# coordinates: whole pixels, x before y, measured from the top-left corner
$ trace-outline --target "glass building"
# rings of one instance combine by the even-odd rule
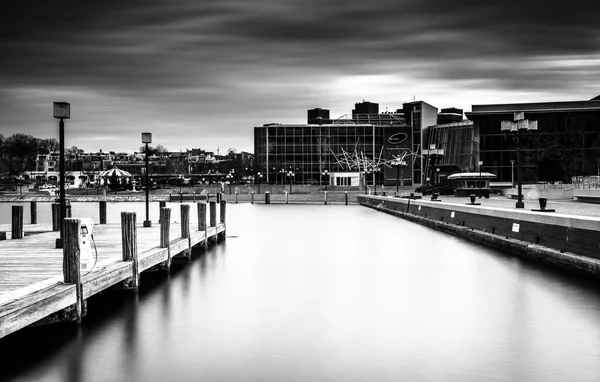
[[[473,171],[478,170],[479,152],[478,135],[476,131],[474,122],[467,120],[462,121],[435,125],[430,127],[429,132],[429,140],[428,149],[423,150],[425,155],[431,158],[428,168],[430,173],[432,167],[443,167],[457,169],[461,171]]]
[[[360,123],[360,119],[340,119],[331,124],[318,125],[314,124],[269,124],[254,128],[255,161],[256,171],[260,173],[263,182],[274,184],[289,183],[290,171],[294,174],[293,183],[328,185],[330,177],[335,173],[340,180],[344,177],[339,174],[363,172],[365,163],[369,161],[386,161],[403,152],[411,145],[410,127],[405,124],[403,119],[390,117],[398,122],[385,125],[377,125]],[[374,178],[378,184],[396,184],[397,178],[396,168],[381,166],[381,171],[371,174],[369,182]],[[404,184],[411,184],[412,165],[408,162]]]
[[[483,170],[498,175],[497,181],[508,182],[517,177],[515,163],[517,159],[517,147],[518,141],[515,133],[500,130],[503,121],[514,121],[515,113],[522,113],[524,119],[537,122],[537,130],[520,132],[522,176],[523,182],[550,181],[568,182],[574,176],[591,175],[600,174],[600,96],[588,101],[555,102],[487,105],[472,105],[472,111],[465,113],[470,120],[474,122],[474,128],[479,134],[479,147]]]

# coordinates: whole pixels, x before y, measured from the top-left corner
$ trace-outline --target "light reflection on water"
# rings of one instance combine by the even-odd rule
[[[228,205],[228,236],[236,236],[195,257],[191,264],[177,263],[169,276],[159,273],[144,275],[140,293],[110,292],[89,300],[89,312],[80,328],[55,326],[28,330],[0,340],[1,359],[20,359],[20,365],[8,361],[4,371],[9,381],[47,380],[52,381],[366,381],[482,381],[597,381],[600,377],[600,294],[596,285],[576,278],[360,206]],[[4,353],[17,342],[42,343],[40,351],[26,349]],[[143,202],[126,206],[143,214]]]

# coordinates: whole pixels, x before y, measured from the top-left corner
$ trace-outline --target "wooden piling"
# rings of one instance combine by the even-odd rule
[[[324,193],[324,204],[327,205],[327,197],[328,193],[326,190]]]
[[[74,321],[81,322],[83,316],[85,312],[85,304],[83,300],[80,263],[80,255],[79,234],[81,227],[81,223],[79,219],[69,218],[65,218],[63,227],[64,231],[63,254],[63,266],[64,282],[68,284],[74,284],[76,288],[76,303],[66,309],[66,313],[64,317],[69,321]]]
[[[23,239],[23,208],[22,204],[17,206],[12,206],[12,239]]]
[[[206,203],[200,202],[202,203],[198,203],[198,230],[200,231],[204,231],[205,233],[204,243],[203,243],[205,248],[207,247],[208,237],[207,227],[206,220]]]
[[[168,255],[166,260],[159,265],[159,268],[165,270],[170,270],[171,265],[170,240],[170,220],[171,212],[170,208],[163,207],[160,211],[160,248],[167,248]]]
[[[210,219],[210,227],[216,227],[216,201],[210,201],[209,205]]]
[[[220,223],[225,224],[226,222],[226,200],[222,199],[220,205]]]
[[[222,192],[218,192],[216,195],[216,202],[219,204],[222,198],[223,194]]]
[[[348,193],[349,192],[345,191],[345,205],[348,205]]]
[[[288,198],[288,193],[289,192],[285,191],[285,204],[288,204],[289,199]]]
[[[265,204],[270,204],[270,193],[271,192],[267,191],[265,193]]]
[[[30,216],[31,224],[37,224],[37,202],[35,201],[31,201],[30,204]]]
[[[188,244],[188,250],[183,252],[184,257],[191,258],[191,253],[192,247],[191,243],[189,219],[190,212],[190,208],[189,204],[180,204],[181,228],[181,238],[187,238]]]
[[[251,195],[251,204],[255,203],[254,202],[254,193],[252,190]]]
[[[237,205],[238,201],[238,193],[236,190],[235,195],[235,202]]]
[[[137,243],[136,218],[136,214],[129,212],[121,212],[121,225],[122,247],[122,257],[123,261],[132,261],[132,277],[124,280],[122,285],[124,289],[131,289],[135,290],[139,288],[140,282]]]
[[[104,200],[100,201],[99,202],[99,218],[100,224],[106,224],[107,222],[107,202]]]
[[[58,203],[53,203],[51,207],[52,209],[52,232],[56,232],[60,231],[60,204]]]
[[[165,208],[166,206],[166,201],[159,201],[159,212],[160,214],[160,209]]]

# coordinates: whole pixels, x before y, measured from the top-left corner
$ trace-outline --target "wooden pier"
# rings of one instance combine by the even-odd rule
[[[225,237],[225,219],[226,203],[223,199],[220,203],[220,218],[217,223],[217,203],[212,200],[209,204],[201,203],[195,204],[198,210],[198,222],[189,222],[189,205],[181,205],[176,225],[170,223],[171,209],[161,208],[161,223],[151,227],[143,227],[142,219],[136,219],[135,213],[121,212],[121,224],[95,224],[93,228],[93,256],[88,263],[88,270],[80,268],[82,242],[78,235],[83,220],[75,218],[65,218],[64,223],[64,247],[57,249],[55,243],[60,233],[52,230],[51,225],[22,225],[23,238],[12,238],[11,231],[15,232],[11,225],[0,225],[0,232],[8,232],[6,239],[0,241],[0,338],[32,324],[48,323],[64,321],[81,321],[86,309],[86,299],[110,287],[117,286],[127,289],[138,289],[140,273],[151,270],[169,271],[172,257],[180,256],[191,257],[192,248],[199,245],[206,246]]]

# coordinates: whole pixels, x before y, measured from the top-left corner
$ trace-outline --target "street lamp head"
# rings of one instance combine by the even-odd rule
[[[70,119],[70,104],[66,102],[54,102],[53,106],[54,112],[54,118],[61,119]]]
[[[152,143],[152,133],[143,132],[142,135],[142,143],[143,143],[147,144]]]

